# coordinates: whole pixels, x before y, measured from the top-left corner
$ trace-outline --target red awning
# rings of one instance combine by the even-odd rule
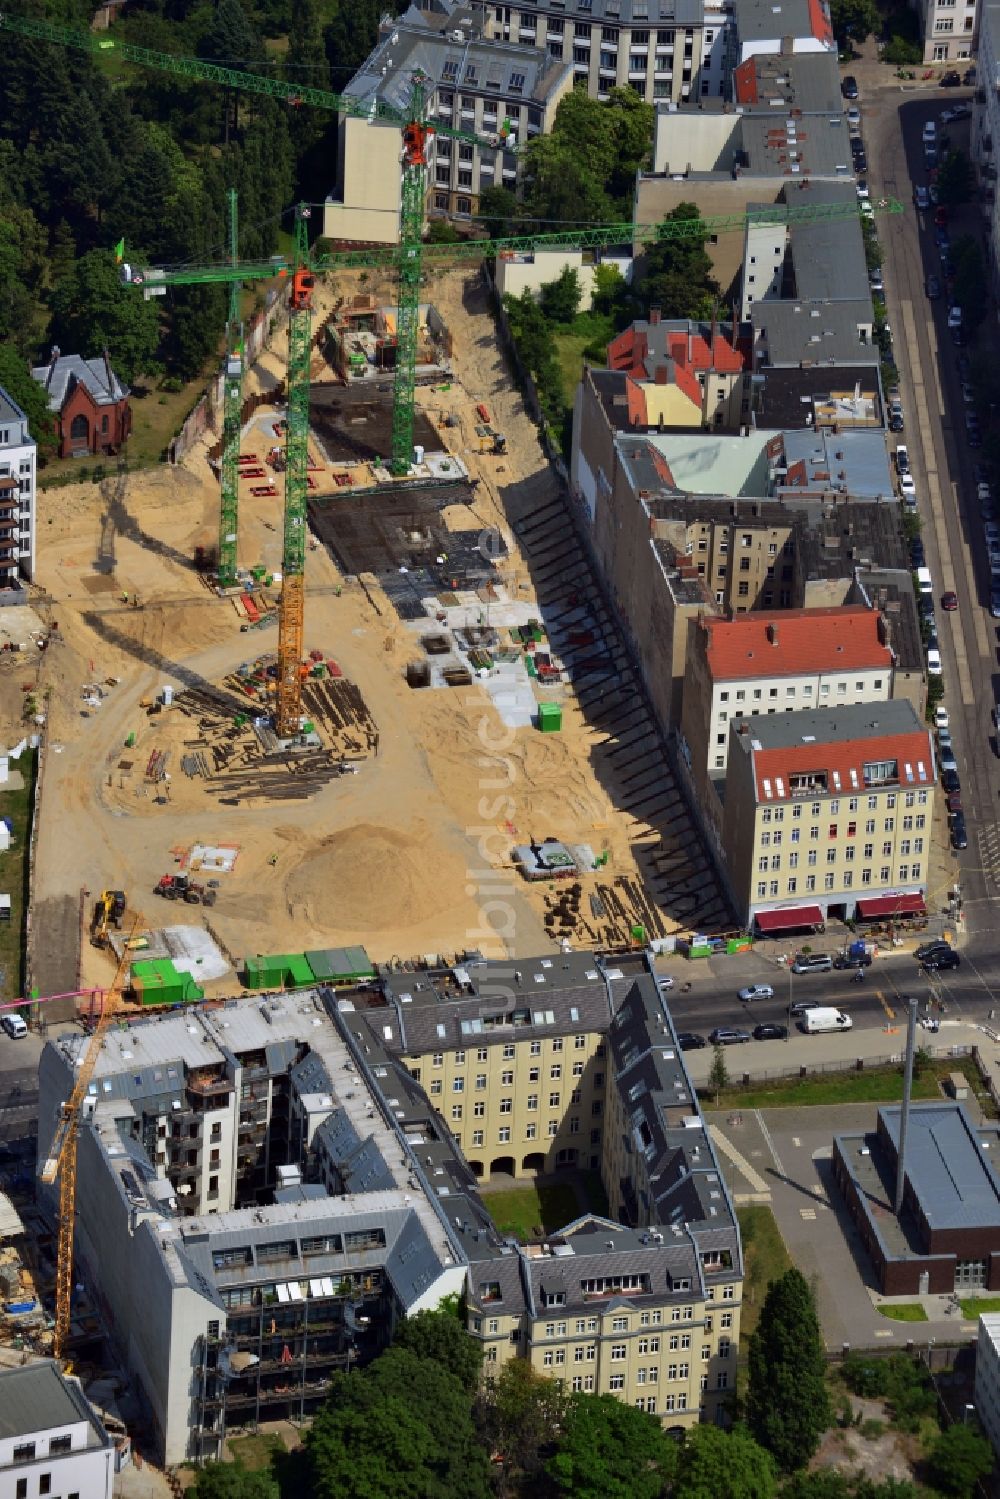
[[[760,932],[773,932],[813,926],[817,927],[824,925],[824,918],[820,907],[816,905],[805,905],[756,913],[755,921]]]
[[[926,905],[923,897],[919,893],[891,896],[884,896],[858,900],[857,915],[861,919],[887,918],[926,914]]]

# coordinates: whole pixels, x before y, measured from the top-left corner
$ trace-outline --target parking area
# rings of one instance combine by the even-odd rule
[[[927,1322],[895,1322],[881,1315],[870,1260],[832,1178],[832,1143],[834,1134],[874,1129],[877,1105],[846,1105],[820,1108],[789,1108],[706,1114],[716,1139],[717,1153],[727,1184],[737,1200],[765,1201],[765,1192],[792,1261],[813,1285],[826,1347],[836,1351],[845,1344],[860,1347],[955,1337],[965,1327],[945,1312],[945,1298],[926,1298]]]

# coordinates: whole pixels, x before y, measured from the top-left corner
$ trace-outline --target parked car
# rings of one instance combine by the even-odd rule
[[[951,817],[950,838],[952,848],[956,850],[965,850],[968,846],[968,836],[964,814],[960,812]]]
[[[935,675],[942,675],[942,664],[939,645],[936,637],[932,635],[927,645],[926,656],[928,673]]]
[[[945,792],[950,794],[960,792],[961,788],[959,776],[956,770],[946,770],[941,773],[941,784]]]
[[[969,427],[967,431],[967,441],[971,449],[979,449],[982,445],[982,433],[978,423]]]
[[[931,300],[938,300],[941,295],[941,285],[937,276],[930,274],[926,276],[925,287],[927,297]]]
[[[845,953],[841,953],[834,958],[834,968],[840,970],[852,970],[862,967],[866,968],[872,966],[873,960],[872,956],[866,953],[859,956],[851,956]]]
[[[904,431],[904,421],[901,409],[890,409],[888,421],[888,425],[890,432],[896,433]]]
[[[854,154],[853,159],[854,168],[856,173],[866,173],[868,170],[868,161],[866,151],[863,148]]]
[[[678,1032],[677,1037],[679,1047],[683,1051],[706,1048],[707,1043],[705,1037],[697,1033],[691,1032]]]
[[[898,474],[903,475],[910,472],[910,463],[907,446],[900,444],[895,448],[894,458]]]
[[[990,609],[991,618],[1000,619],[1000,589],[991,590]]]
[[[949,328],[953,329],[962,325],[962,310],[959,305],[954,304],[949,307],[948,314],[948,324]]]
[[[753,1038],[758,1041],[767,1040],[783,1040],[787,1038],[788,1033],[786,1025],[776,1023],[763,1023],[756,1026],[753,1031]]]
[[[918,962],[924,963],[929,958],[943,951],[946,953],[952,950],[950,944],[942,938],[936,938],[922,944],[917,948],[914,954]]]
[[[852,75],[846,75],[843,79],[841,85],[841,90],[843,98],[848,101],[857,100],[859,97],[859,90],[856,78]]]
[[[859,131],[861,123],[861,110],[856,104],[850,106],[846,112],[849,130]]]
[[[950,741],[947,744],[940,746],[938,758],[939,766],[942,772],[953,771],[957,771],[958,768],[953,746]]]
[[[950,717],[947,708],[943,705],[938,705],[935,711],[934,723],[936,728],[939,733],[946,731],[950,732]]]
[[[971,66],[963,73],[963,85],[968,86],[974,85],[976,78],[976,70],[975,66]]]
[[[921,594],[918,598],[917,603],[918,613],[921,619],[930,621],[932,628],[935,617],[935,613],[933,596],[929,594]]]
[[[792,972],[796,974],[811,972],[832,971],[833,961],[831,955],[823,953],[810,954],[800,953],[795,955],[792,965]]]
[[[866,202],[870,200],[870,190],[866,179],[862,177],[856,181],[856,190],[859,200]]]
[[[954,87],[961,86],[962,82],[961,74],[955,70],[949,70],[943,74],[939,82],[941,87]],[[947,117],[955,118],[954,112],[945,110],[941,115],[941,119],[944,123]]]
[[[947,612],[952,612],[958,609],[959,603],[957,593],[953,591],[947,591],[942,595],[941,602],[942,608]]]
[[[799,1017],[808,1012],[819,1007],[819,1001],[813,1000],[800,1000],[792,1003],[789,1008],[790,1016],[794,1018]]]
[[[918,537],[912,541],[910,551],[911,563],[914,568],[925,565],[925,552],[922,540]]]
[[[772,999],[774,995],[774,988],[768,984],[752,984],[738,991],[738,999],[744,1003],[749,1003],[754,1001]]]
[[[936,224],[934,230],[935,243],[940,251],[950,251],[950,236],[948,232],[947,226]]]
[[[751,1038],[750,1032],[742,1029],[727,1027],[718,1027],[710,1031],[709,1040],[712,1045],[722,1045],[741,1044],[750,1042]]]
[[[913,194],[915,207],[919,210],[927,210],[930,206],[930,197],[928,188],[923,185],[915,185]]]
[[[924,123],[922,134],[922,140],[924,144],[932,144],[936,141],[937,135],[937,124],[935,119],[931,118]]]

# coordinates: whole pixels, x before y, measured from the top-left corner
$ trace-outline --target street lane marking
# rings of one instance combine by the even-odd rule
[[[770,1186],[754,1169],[747,1160],[714,1123],[709,1129],[713,1143],[727,1156],[745,1178],[755,1192],[770,1192]]]
[[[944,513],[933,453],[927,454],[921,440],[928,486],[928,500],[934,527],[945,590],[954,590],[954,572],[946,518]],[[962,702],[971,705],[975,700],[964,641],[964,625],[959,614],[958,628],[952,627],[952,639],[955,651]],[[911,376],[921,431],[930,432],[930,419],[924,380],[919,363],[911,366]],[[907,347],[915,350],[917,346],[915,317],[912,303],[907,299],[900,302],[904,324]],[[969,560],[962,551],[966,574],[969,577]],[[958,648],[958,635],[963,635],[962,650]]]
[[[891,1020],[895,1020],[895,1012],[893,1008],[889,1003],[881,990],[876,990],[876,996],[887,1016]]]

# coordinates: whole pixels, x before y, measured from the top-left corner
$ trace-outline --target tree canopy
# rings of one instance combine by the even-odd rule
[[[695,203],[683,202],[666,215],[664,223],[691,223],[693,232],[674,238],[665,238],[650,244],[646,254],[646,268],[642,284],[642,294],[647,306],[659,306],[664,317],[700,319],[710,317],[720,290],[712,274],[712,262],[706,248],[707,230],[702,230],[700,213]]]
[[[659,1499],[672,1479],[677,1464],[677,1447],[672,1438],[665,1434],[656,1418],[625,1404],[610,1395],[573,1394],[568,1400],[559,1447],[546,1465],[555,1493],[577,1499]]]
[[[756,1440],[771,1453],[780,1469],[790,1472],[805,1466],[816,1449],[821,1434],[829,1424],[830,1418],[822,1340],[812,1291],[800,1271],[793,1268],[770,1284],[749,1349],[749,1383],[746,1406],[749,1427]]]
[[[753,1439],[745,1427],[738,1426],[728,1433],[711,1424],[694,1427],[687,1435],[679,1453],[673,1499],[717,1499],[724,1493],[727,1499],[773,1499],[776,1489],[775,1467],[771,1457]]]
[[[265,1471],[250,1471],[238,1463],[212,1461],[207,1463],[197,1471],[194,1482],[186,1490],[186,1499],[279,1499],[279,1487],[277,1481]]]
[[[974,1493],[980,1481],[989,1475],[993,1467],[993,1453],[989,1441],[972,1426],[956,1423],[942,1433],[936,1440],[929,1455],[927,1467],[930,1480],[941,1493],[957,1499],[966,1499]]]

